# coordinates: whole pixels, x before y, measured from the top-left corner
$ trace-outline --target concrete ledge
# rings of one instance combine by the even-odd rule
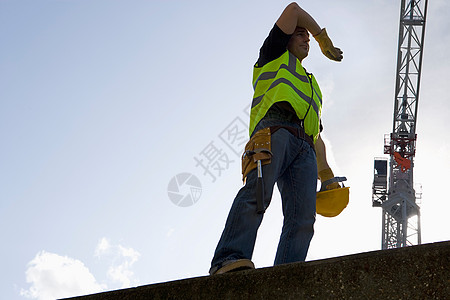
[[[200,277],[150,285],[72,298],[71,299],[85,300],[170,299],[317,299],[450,299],[450,241],[442,242],[402,248],[370,252],[334,258],[272,267],[213,276]]]

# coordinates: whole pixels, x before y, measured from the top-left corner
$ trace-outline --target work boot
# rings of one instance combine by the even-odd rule
[[[255,269],[255,267],[252,261],[248,259],[238,259],[236,260],[230,260],[226,261],[220,266],[213,267],[210,271],[210,275],[223,274],[223,273],[232,272],[250,269]]]

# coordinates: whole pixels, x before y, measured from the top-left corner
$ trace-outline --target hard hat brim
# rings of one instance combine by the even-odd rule
[[[316,195],[316,212],[321,215],[327,217],[334,217],[340,214],[347,206],[349,202],[349,187],[340,188],[319,192]]]

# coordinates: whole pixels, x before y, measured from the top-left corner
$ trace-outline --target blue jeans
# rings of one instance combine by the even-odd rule
[[[274,263],[276,265],[305,260],[311,239],[314,233],[313,225],[315,221],[316,207],[317,165],[315,151],[306,141],[296,137],[284,128],[276,131],[271,137],[272,162],[262,167],[264,185],[265,207],[269,207],[275,183],[277,184],[281,194],[284,219],[281,234]],[[233,203],[227,219],[225,227],[217,247],[210,268],[220,267],[223,262],[230,260],[243,259],[251,259],[252,257],[258,229],[264,216],[256,213],[256,190],[257,172],[255,168],[248,174],[245,186],[240,189]],[[254,132],[267,127],[278,125],[300,126],[294,123],[271,118],[264,118],[258,124]]]

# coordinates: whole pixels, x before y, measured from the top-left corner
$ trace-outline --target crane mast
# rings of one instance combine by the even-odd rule
[[[385,136],[384,153],[389,155],[389,160],[376,158],[374,162],[374,175],[372,199],[372,206],[382,208],[382,249],[395,248],[417,244],[421,244],[420,209],[418,201],[422,195],[414,189],[413,172],[417,136],[416,131],[417,114],[421,73],[425,26],[427,7],[428,0],[401,0],[399,35],[393,119],[393,129],[391,134]]]

